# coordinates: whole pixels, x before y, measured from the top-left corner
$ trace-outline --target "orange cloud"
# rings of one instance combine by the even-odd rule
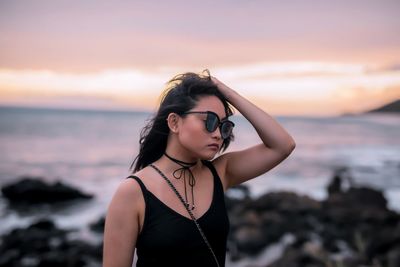
[[[292,61],[286,62],[255,63],[243,65],[219,67],[211,70],[211,74],[217,77],[245,97],[252,99],[262,107],[275,114],[322,115],[332,115],[344,112],[364,110],[372,105],[376,105],[379,101],[384,102],[398,96],[397,92],[400,84],[400,76],[398,71],[394,70],[367,72],[365,65],[333,62]],[[157,105],[158,98],[166,83],[173,75],[185,71],[178,67],[166,67],[152,72],[148,72],[136,69],[116,69],[82,74],[72,73],[61,73],[53,71],[15,70],[0,69],[0,104],[19,103],[23,105],[33,105],[36,100],[37,105],[77,106],[77,105],[121,109],[154,109]]]
[[[392,101],[400,98],[400,84],[397,85],[389,86],[381,90],[374,90],[369,88],[359,87],[344,89],[335,91],[332,95],[332,104],[345,112],[355,113],[360,112],[366,111],[385,104]]]

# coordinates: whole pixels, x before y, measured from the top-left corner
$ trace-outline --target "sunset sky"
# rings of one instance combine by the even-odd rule
[[[206,68],[216,77],[270,113],[276,115],[305,115],[320,116],[363,111],[400,98],[400,0],[371,1],[367,0],[329,1],[322,0],[270,1],[263,0],[185,1],[98,1],[90,0],[80,1],[48,0],[44,1],[0,0],[0,105],[7,105],[95,109],[154,110],[166,82],[174,75],[186,71],[199,72]]]

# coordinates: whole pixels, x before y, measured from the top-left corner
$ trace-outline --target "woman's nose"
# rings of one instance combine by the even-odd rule
[[[215,131],[211,133],[213,138],[219,140],[223,137],[221,137],[220,127],[218,127]]]

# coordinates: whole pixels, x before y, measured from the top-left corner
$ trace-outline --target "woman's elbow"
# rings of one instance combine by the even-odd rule
[[[289,143],[283,151],[283,153],[286,155],[284,156],[289,156],[293,151],[295,149],[296,145],[295,141],[293,140],[294,141],[290,141]]]

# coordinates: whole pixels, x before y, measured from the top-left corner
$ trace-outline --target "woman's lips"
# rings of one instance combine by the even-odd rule
[[[207,146],[213,149],[218,150],[219,149],[219,145],[215,144],[212,144]]]

